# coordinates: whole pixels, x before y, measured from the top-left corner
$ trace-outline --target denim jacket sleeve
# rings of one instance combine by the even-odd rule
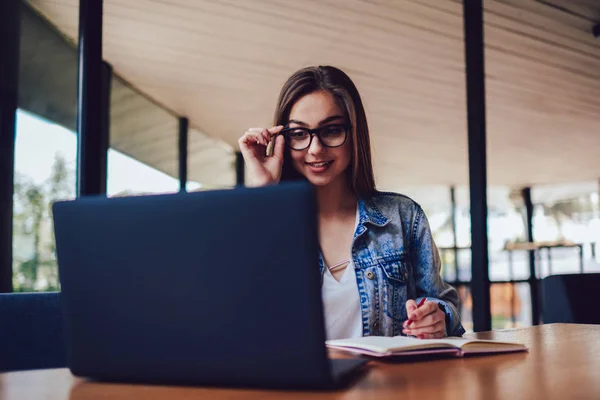
[[[460,320],[460,316],[458,310],[459,299],[457,291],[451,286],[443,281],[441,275],[441,262],[439,252],[435,244],[428,221],[421,207],[417,206],[413,229],[413,245],[414,263],[415,267],[414,272],[417,296],[416,302],[423,297],[427,297],[429,301],[433,301],[438,303],[444,311],[446,315],[446,334],[449,336],[462,336],[465,332]]]

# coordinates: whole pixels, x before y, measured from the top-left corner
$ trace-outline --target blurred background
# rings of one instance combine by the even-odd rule
[[[249,127],[270,126],[279,89],[290,74],[306,65],[334,65],[344,70],[355,81],[364,101],[371,131],[377,188],[406,194],[422,205],[427,215],[442,257],[444,279],[460,289],[464,326],[472,331],[471,246],[463,20],[463,2],[451,0],[130,0],[104,0],[103,59],[111,66],[107,195],[114,196],[177,192],[180,188],[178,145],[182,116],[188,120],[186,189],[190,191],[233,187],[244,180],[236,141]],[[600,272],[600,39],[594,38],[593,29],[600,21],[600,2],[596,0],[485,0],[484,9],[487,127],[489,267],[492,323],[494,330],[533,324],[531,285],[549,274]],[[77,110],[79,2],[75,0],[27,0],[22,5],[15,162],[13,256],[13,286],[15,291],[46,291],[59,289],[50,207],[53,201],[76,197],[77,136],[76,121]]]

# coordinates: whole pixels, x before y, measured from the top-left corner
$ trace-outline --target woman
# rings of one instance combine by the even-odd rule
[[[440,259],[426,218],[420,206],[406,196],[376,191],[372,167],[368,126],[361,98],[351,79],[339,69],[329,66],[307,67],[292,75],[282,88],[275,113],[275,126],[269,129],[251,128],[238,141],[245,161],[250,186],[264,186],[288,180],[305,179],[316,187],[321,255],[320,263],[327,338],[332,339],[374,335],[409,335],[421,338],[440,338],[447,335],[461,336],[464,332],[457,309],[458,299],[456,290],[443,282],[440,276]],[[416,306],[424,297],[426,302],[421,306]]]

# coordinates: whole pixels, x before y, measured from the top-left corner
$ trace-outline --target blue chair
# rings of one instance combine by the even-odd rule
[[[600,291],[600,273],[586,274],[574,274],[552,275],[542,279],[541,283],[542,305],[542,317],[543,323],[568,323],[591,324],[600,324],[600,307],[598,304],[598,294]]]
[[[66,354],[63,336],[62,317],[60,307],[59,292],[49,292],[47,293],[18,293],[0,294],[0,371],[9,371],[50,368],[66,367]]]

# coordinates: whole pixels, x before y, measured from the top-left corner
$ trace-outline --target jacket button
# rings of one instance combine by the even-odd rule
[[[375,276],[375,275],[372,271],[368,271],[366,274],[366,277],[371,280],[373,280]]]

